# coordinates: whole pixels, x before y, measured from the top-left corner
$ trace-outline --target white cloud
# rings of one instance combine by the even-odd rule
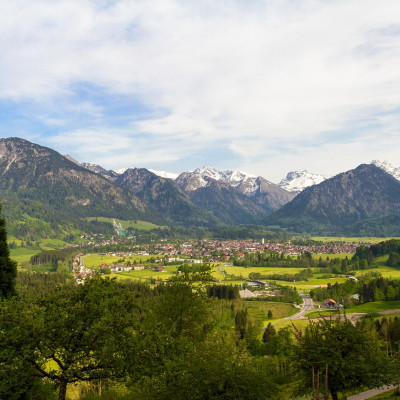
[[[124,130],[111,126],[98,128],[98,120],[92,128],[68,133],[69,140],[62,144],[59,137],[53,141],[68,148],[73,143],[90,143],[91,154],[108,157],[110,149],[126,148],[126,155],[144,162],[158,158],[167,162],[223,141],[238,157],[233,162],[258,168],[266,170],[271,159],[286,172],[286,165],[300,164],[321,167],[314,171],[332,175],[342,162],[347,165],[358,158],[345,155],[355,142],[360,159],[378,158],[370,154],[383,146],[357,146],[365,140],[379,143],[386,132],[399,133],[400,121],[394,115],[400,108],[400,2],[393,0],[341,0],[333,2],[309,0],[295,2],[271,0],[249,2],[156,0],[149,2],[123,0],[106,2],[83,0],[66,1],[34,0],[3,0],[0,5],[0,49],[2,56],[0,67],[0,99],[27,100],[54,107],[60,102],[69,112],[76,107],[88,118],[100,118],[107,110],[82,99],[75,104],[74,82],[82,82],[103,88],[105,94],[127,96],[138,100],[151,110],[163,110],[162,114],[133,123],[129,120]],[[345,132],[348,137],[343,142],[328,144],[338,139],[337,132]],[[312,144],[321,140],[321,149],[315,153]],[[393,145],[381,152],[391,157]],[[63,121],[59,112],[56,119],[48,115],[49,121]],[[350,140],[354,130],[358,138]],[[155,137],[161,143],[154,148]]]

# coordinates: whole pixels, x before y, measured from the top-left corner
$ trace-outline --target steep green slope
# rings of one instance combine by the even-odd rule
[[[162,178],[144,168],[136,169],[129,169],[116,179],[116,184],[129,190],[136,194],[143,202],[149,205],[162,215],[171,223],[186,226],[200,226],[213,227],[223,224],[215,216],[192,203],[175,182],[170,179]]]
[[[27,234],[28,227],[23,225],[32,225],[35,235],[41,231],[49,235],[54,234],[58,237],[65,228],[86,230],[87,228],[94,227],[94,223],[81,220],[85,217],[94,217],[98,216],[115,217],[122,219],[134,219],[149,220],[157,223],[165,221],[153,210],[131,193],[115,185],[105,178],[75,164],[55,151],[18,138],[0,139],[0,197],[4,204],[3,213],[9,217],[10,223],[10,233],[17,233],[19,228],[21,233]],[[59,229],[56,225],[65,227]]]
[[[283,227],[299,232],[363,234],[371,234],[376,229],[372,226],[380,226],[379,218],[391,224],[391,228],[387,227],[387,231],[391,234],[397,234],[396,221],[395,215],[400,214],[400,182],[381,169],[373,165],[361,165],[355,169],[338,175],[319,184],[306,189],[279,210],[264,220],[265,224]]]

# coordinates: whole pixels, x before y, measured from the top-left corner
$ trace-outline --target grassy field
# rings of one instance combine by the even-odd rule
[[[390,399],[394,400],[396,399],[400,400],[400,393],[398,390],[398,388],[394,388],[396,389],[393,389],[384,393],[382,393],[376,396],[370,398],[371,400],[374,399],[381,399],[379,400]]]
[[[396,309],[400,309],[400,301],[374,301],[376,302],[371,302],[359,305],[346,309],[346,313],[372,313],[380,311],[391,310]]]
[[[268,324],[268,322],[273,322],[279,319],[285,318],[290,316],[296,313],[299,310],[291,304],[285,303],[270,302],[260,301],[244,301],[244,305],[248,312],[251,317],[255,320],[260,322],[264,326]],[[268,313],[271,310],[273,319],[268,319]]]
[[[345,259],[346,257],[350,259],[353,257],[353,253],[340,253],[336,254],[312,254],[312,258],[315,260],[319,260],[321,257],[324,261],[328,258],[331,260],[337,258],[341,259]]]
[[[232,274],[238,277],[243,275],[243,278],[248,278],[249,274],[253,272],[257,273],[266,274],[295,274],[304,269],[305,268],[286,268],[264,267],[247,267],[233,266],[229,266],[222,269],[228,274]]]
[[[151,258],[155,259],[159,259],[164,258],[164,255],[138,255],[122,257],[118,256],[110,256],[97,254],[95,255],[88,255],[84,256],[85,264],[86,268],[95,268],[102,264],[111,265],[115,263],[119,260],[124,260],[125,263],[129,261],[133,264],[136,260],[136,263],[142,263],[149,262]]]
[[[315,311],[312,311],[306,314],[305,316],[309,318],[318,318],[322,316],[329,316],[334,314],[338,314],[338,311],[336,310],[319,310]]]
[[[17,247],[19,248],[11,249],[10,251],[10,255],[13,260],[17,261],[19,267],[22,268],[26,267],[29,264],[31,256],[32,256],[40,252],[40,250],[38,249],[30,249],[23,247]]]
[[[179,266],[170,266],[166,267],[166,272],[157,272],[153,270],[145,270],[113,273],[108,276],[117,278],[117,280],[125,279],[138,280],[144,280],[148,281],[152,278],[156,280],[167,280],[176,275],[176,272]]]
[[[313,239],[311,240],[326,242],[337,242],[360,243],[377,243],[388,240],[393,239],[400,239],[400,238],[396,237],[389,237],[385,238],[379,237],[337,237],[319,236],[315,236],[310,238]]]
[[[103,222],[109,222],[107,223],[113,224],[114,219],[116,223],[121,225],[123,229],[132,228],[134,229],[148,231],[157,228],[165,228],[165,226],[161,226],[154,224],[150,222],[137,220],[124,220],[102,217],[88,217],[87,220],[97,220]]]
[[[371,271],[375,271],[381,273],[383,278],[389,278],[400,279],[400,270],[391,267],[385,266],[379,266],[381,267],[365,270],[363,270],[357,271],[355,275],[356,277],[362,275],[367,272]]]
[[[291,327],[294,325],[297,329],[302,330],[304,330],[308,324],[310,322],[307,320],[282,320],[281,322],[275,323],[277,324],[273,327],[277,330],[279,330],[286,327]]]

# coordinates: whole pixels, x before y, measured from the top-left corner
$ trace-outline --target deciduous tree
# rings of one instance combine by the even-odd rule
[[[368,325],[353,326],[348,319],[338,321],[324,320],[317,322],[310,322],[304,331],[296,330],[295,334],[297,341],[295,352],[295,359],[299,369],[303,375],[303,380],[310,389],[313,367],[316,374],[319,370],[322,375],[325,370],[325,366],[328,365],[328,386],[333,400],[338,400],[338,392],[363,385],[371,387],[375,387],[385,383],[388,378],[387,369],[387,359],[377,340],[376,334]]]

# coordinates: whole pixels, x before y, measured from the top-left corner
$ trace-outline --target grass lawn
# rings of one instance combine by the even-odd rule
[[[312,258],[315,260],[319,260],[320,258],[321,257],[324,261],[329,257],[330,260],[337,258],[341,259],[345,259],[347,256],[348,260],[352,258],[354,254],[352,253],[339,253],[337,254],[312,254]]]
[[[138,271],[133,271],[125,272],[113,273],[107,276],[118,278],[117,280],[123,279],[142,280],[149,280],[153,278],[157,280],[167,280],[174,276],[179,266],[168,266],[164,268],[166,268],[166,272],[157,272],[153,270],[149,269],[142,270]]]
[[[400,279],[400,269],[392,268],[394,267],[384,266],[384,262],[382,261],[383,265],[378,267],[379,268],[373,268],[364,270],[360,270],[356,272],[356,277],[364,274],[367,272],[378,272],[382,274],[382,277],[386,278],[390,278],[391,277],[396,279]],[[387,256],[382,256],[385,258],[385,262],[388,257],[389,256]]]
[[[292,329],[293,324],[297,329],[302,330],[304,330],[308,324],[310,322],[307,320],[285,320],[280,322],[279,322],[273,327],[277,330],[279,330],[286,327],[291,327]]]
[[[338,314],[338,311],[336,310],[320,310],[316,311],[312,311],[306,314],[305,316],[309,318],[317,318],[323,316],[330,316],[328,315]]]
[[[264,326],[273,321],[272,319],[268,319],[268,312],[271,311],[272,313],[272,317],[274,320],[288,317],[298,312],[298,309],[291,304],[287,303],[272,302],[260,301],[244,301],[244,306],[248,311],[249,315],[257,321],[261,322]]]
[[[38,249],[30,249],[23,247],[17,247],[19,248],[11,249],[10,251],[10,255],[13,260],[17,261],[19,265],[22,263],[28,263],[30,260],[31,256],[32,256],[40,252],[40,250]]]
[[[400,308],[400,300],[396,300],[398,301],[379,301],[371,302],[359,305],[346,309],[346,313],[372,313],[380,311],[391,310]]]
[[[369,399],[379,399],[383,400],[384,399],[400,399],[400,393],[397,388],[391,390],[380,394]]]
[[[243,278],[248,278],[249,274],[253,272],[258,273],[271,275],[274,274],[281,274],[279,275],[288,274],[295,274],[305,269],[306,268],[287,268],[265,267],[247,267],[233,266],[229,266],[222,269],[228,274],[232,274],[236,276],[243,276]]]
[[[95,268],[102,264],[111,265],[121,259],[125,259],[124,263],[130,261],[132,264],[135,260],[138,263],[142,263],[149,262],[151,258],[158,259],[164,258],[164,255],[147,255],[149,256],[141,255],[135,255],[130,257],[110,256],[97,254],[95,255],[88,255],[84,256],[85,264],[86,268]]]
[[[211,270],[211,275],[219,281],[223,279],[224,278],[224,274],[223,273],[218,271],[218,266],[220,264],[213,266]]]
[[[44,250],[49,250],[60,249],[64,247],[64,246],[68,243],[64,241],[59,239],[43,239],[42,243],[41,241],[40,243],[40,247]]]

